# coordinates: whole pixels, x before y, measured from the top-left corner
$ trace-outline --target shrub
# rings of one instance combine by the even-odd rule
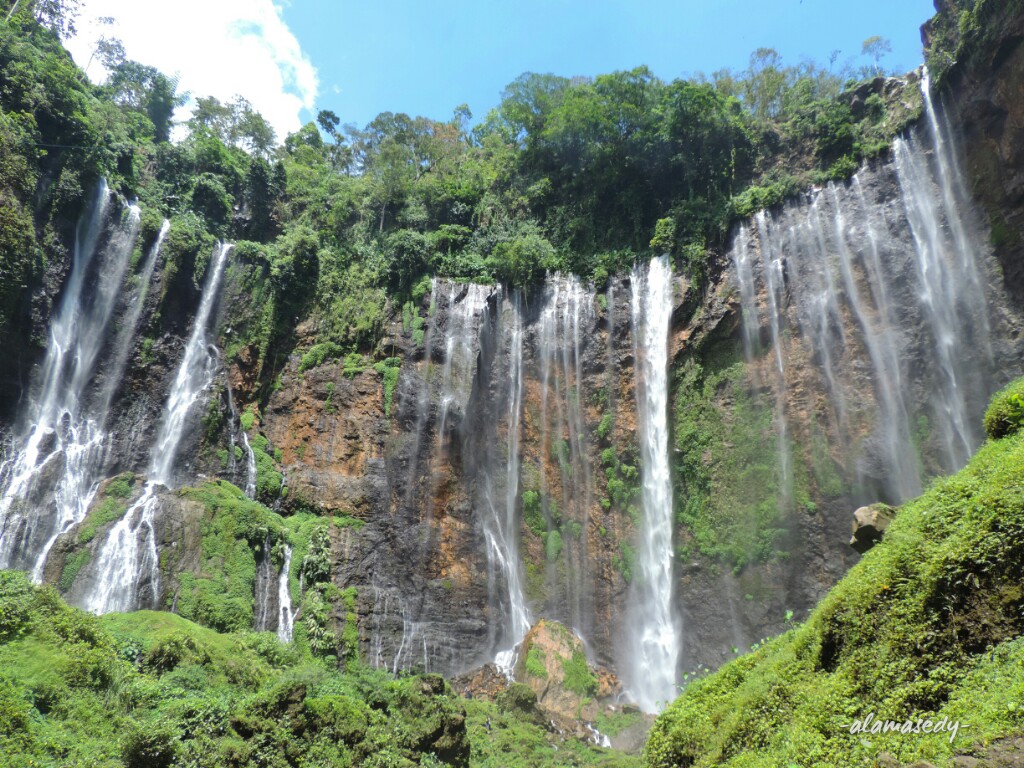
[[[1024,377],[1013,382],[998,392],[992,399],[984,417],[984,425],[986,433],[991,439],[999,439],[1013,434],[1019,430],[1024,423]]]

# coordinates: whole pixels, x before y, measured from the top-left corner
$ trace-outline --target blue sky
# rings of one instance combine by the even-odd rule
[[[447,119],[457,105],[468,102],[477,120],[498,103],[503,87],[525,71],[591,76],[645,64],[663,80],[723,68],[743,69],[753,49],[773,46],[789,64],[809,57],[825,65],[832,50],[841,50],[839,62],[869,63],[860,57],[862,40],[877,34],[890,40],[893,51],[882,64],[905,72],[922,62],[919,26],[934,13],[931,0],[545,0],[194,0],[175,0],[175,13],[157,14],[140,0],[83,0],[78,35],[68,43],[77,61],[86,67],[100,35],[120,37],[129,57],[180,77],[180,89],[196,96],[212,95],[226,102],[241,93],[272,123],[281,139],[324,108],[333,110],[344,123],[364,125],[383,110]],[[88,71],[97,80],[105,75],[94,59]],[[100,22],[103,16],[117,19],[113,27]],[[187,119],[189,110],[180,110],[179,119]]]
[[[320,75],[319,107],[333,109],[344,122],[366,123],[382,110],[401,111],[445,120],[459,103],[467,102],[478,120],[498,102],[501,89],[523,71],[548,72],[566,76],[593,75],[646,64],[662,79],[725,67],[743,68],[753,50],[761,46],[777,48],[789,64],[808,56],[826,64],[831,50],[842,50],[840,61],[860,55],[862,40],[876,34],[891,40],[893,51],[882,63],[906,71],[922,62],[919,26],[935,12],[931,0],[772,0],[528,0],[489,2],[485,0],[394,0],[374,3],[331,0],[294,0],[282,13]]]

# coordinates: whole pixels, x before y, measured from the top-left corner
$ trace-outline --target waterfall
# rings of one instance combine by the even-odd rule
[[[276,628],[276,623],[270,620],[273,615],[274,601],[273,587],[275,583],[272,553],[272,541],[268,533],[264,539],[260,556],[257,563],[254,590],[254,630],[259,632],[272,630]]]
[[[126,206],[103,248],[99,246],[112,195],[102,181],[90,208],[77,227],[70,275],[51,325],[46,356],[42,366],[37,395],[29,404],[30,424],[19,450],[0,471],[0,568],[30,568],[34,579],[39,582],[49,550],[60,533],[83,519],[94,494],[104,447],[105,399],[91,405],[86,401],[108,334],[108,327],[119,303],[121,288],[139,228],[140,214],[137,205]],[[116,354],[107,372],[108,381],[119,381],[126,357]],[[143,300],[138,297],[128,316],[131,320]]]
[[[277,632],[278,638],[283,642],[291,642],[293,635],[294,618],[289,581],[292,557],[292,549],[287,543],[283,547],[284,558],[278,578],[278,586],[277,599],[278,609]]]
[[[440,372],[440,408],[437,433],[442,442],[446,439],[449,418],[454,408],[463,409],[469,397],[475,365],[476,339],[490,288],[481,285],[450,283],[447,296],[447,320],[443,338],[444,356]],[[434,288],[436,292],[438,286],[435,280]]]
[[[520,447],[520,426],[522,414],[523,382],[523,326],[521,297],[517,291],[501,310],[501,321],[507,346],[507,388],[505,393],[506,425],[504,474],[504,499],[499,499],[495,485],[496,467],[484,478],[484,531],[490,575],[489,584],[493,585],[498,575],[505,586],[504,605],[499,609],[492,599],[492,610],[505,610],[499,625],[492,618],[492,628],[501,632],[497,641],[501,643],[494,662],[510,677],[515,663],[518,646],[531,624],[523,588],[519,550],[519,480],[521,464]]]
[[[192,408],[212,382],[219,356],[208,340],[210,314],[215,303],[230,244],[218,244],[209,268],[200,304],[182,360],[171,388],[153,448],[146,487],[142,495],[111,529],[99,553],[95,586],[84,607],[96,614],[132,610],[140,604],[143,583],[148,584],[151,597],[146,603],[156,606],[159,599],[159,567],[155,531],[155,515],[158,507],[157,486],[170,486],[173,481],[173,471],[178,449]]]
[[[283,561],[280,570],[275,573],[273,562],[273,543],[268,533],[264,541],[260,560],[257,565],[255,589],[254,626],[255,631],[274,631],[282,642],[291,642],[293,634],[293,610],[289,582],[293,549],[287,543],[282,543]]]
[[[586,536],[593,493],[593,474],[587,451],[588,430],[584,418],[581,337],[584,326],[589,330],[594,314],[594,293],[584,288],[578,277],[555,274],[547,278],[537,334],[541,373],[541,427],[540,496],[548,537],[557,536],[563,544],[565,570],[564,585],[554,583],[557,576],[556,564],[548,558],[547,577],[551,599],[557,598],[560,586],[565,592],[564,620],[584,632],[589,624]],[[557,467],[554,478],[549,477],[549,456]],[[554,395],[554,408],[548,408]]]
[[[924,472],[954,471],[963,465],[982,439],[976,425],[991,389],[992,355],[988,309],[983,243],[948,130],[932,102],[926,71],[922,83],[927,131],[894,140],[891,162],[865,166],[847,184],[831,183],[774,212],[756,214],[756,250],[745,226],[739,226],[730,251],[743,314],[743,342],[748,361],[760,356],[754,345],[762,320],[757,303],[766,304],[775,364],[776,423],[782,477],[792,475],[787,408],[793,395],[806,398],[814,375],[825,398],[810,409],[811,425],[831,444],[830,455],[839,458],[852,503],[881,500],[896,504],[921,492]],[[798,363],[805,354],[814,363],[811,371]]]
[[[680,622],[673,609],[673,512],[668,439],[668,340],[673,300],[671,267],[666,256],[651,261],[646,273],[638,265],[632,274],[632,313],[636,367],[636,386],[641,453],[641,496],[643,519],[640,528],[636,567],[630,597],[629,646],[622,672],[629,691],[642,710],[649,712],[660,711],[677,696],[677,671],[681,654],[682,634]]]
[[[246,496],[251,499],[255,499],[257,492],[257,470],[255,454],[250,444],[247,434],[243,429],[241,432],[242,441],[246,457],[246,481],[244,491]]]
[[[170,220],[164,219],[155,240],[149,249],[138,280],[138,290],[128,312],[122,319],[115,343],[114,362],[108,368],[104,377],[103,394],[96,411],[105,416],[108,412],[118,388],[121,384],[124,371],[133,347],[133,343],[144,308],[153,274],[165,239],[170,229]]]

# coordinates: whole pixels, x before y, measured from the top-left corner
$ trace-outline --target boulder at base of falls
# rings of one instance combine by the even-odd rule
[[[537,695],[539,706],[557,719],[593,721],[601,709],[600,700],[611,700],[621,692],[619,681],[612,673],[590,664],[582,640],[570,629],[557,621],[539,620],[528,632],[521,644],[514,670],[515,680],[529,686]]]
[[[862,554],[866,552],[881,540],[885,531],[895,516],[896,509],[885,504],[877,503],[871,505],[858,508],[854,513],[850,546]]]

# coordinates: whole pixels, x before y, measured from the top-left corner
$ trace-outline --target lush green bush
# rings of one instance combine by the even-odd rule
[[[998,392],[993,398],[984,416],[984,425],[987,435],[993,439],[999,439],[1016,433],[1024,424],[1024,378],[1015,381]]]

